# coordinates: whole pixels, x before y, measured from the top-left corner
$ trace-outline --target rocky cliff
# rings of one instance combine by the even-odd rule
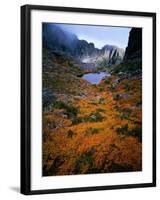
[[[132,28],[130,32],[129,37],[128,46],[127,46],[124,58],[124,62],[126,60],[138,59],[142,59],[142,28]]]
[[[88,43],[87,41],[83,40],[79,40],[76,35],[73,34],[63,30],[57,25],[50,24],[46,23],[43,23],[43,47],[55,52],[62,53],[62,52],[71,56],[77,60],[78,61],[85,63],[92,63],[96,65],[100,65],[109,66],[113,64],[118,64],[123,60],[124,54],[124,49],[122,49],[116,46],[106,44],[102,49],[95,48],[94,43]]]
[[[100,54],[97,58],[96,62],[100,64],[100,65],[109,66],[115,64],[117,64],[121,63],[122,59],[123,61],[124,53],[124,49],[118,47],[113,45],[106,45],[100,50]]]
[[[129,34],[128,45],[126,49],[123,61],[118,65],[114,67],[113,66],[112,73],[118,74],[119,72],[120,74],[123,73],[129,74],[133,76],[135,76],[135,75],[140,78],[142,78],[142,29],[140,28],[132,28]]]

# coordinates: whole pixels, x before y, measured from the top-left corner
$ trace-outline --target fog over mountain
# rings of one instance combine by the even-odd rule
[[[53,24],[43,23],[43,48],[46,48],[58,53],[64,53],[67,55],[71,56],[75,59],[80,62],[87,63],[91,63],[95,65],[99,65],[104,64],[102,65],[109,66],[115,64],[119,64],[123,59],[125,51],[123,49],[113,45],[106,44],[100,49],[96,48],[94,44],[95,43],[90,43],[85,40],[79,40],[77,36],[74,34],[69,32],[62,29],[57,25]]]

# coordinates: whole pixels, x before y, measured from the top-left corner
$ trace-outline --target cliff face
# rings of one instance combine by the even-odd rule
[[[129,34],[128,45],[126,49],[123,61],[118,65],[113,68],[112,72],[116,74],[123,73],[129,74],[133,76],[135,76],[135,75],[140,78],[143,76],[141,76],[142,74],[142,29],[140,28],[132,28]]]
[[[124,54],[124,50],[116,46],[110,45],[105,45],[102,49],[98,49],[93,46],[90,47],[91,43],[90,43],[87,45],[86,46],[80,42],[82,46],[81,47],[81,51],[75,56],[78,57],[82,62],[87,63],[94,63],[96,65],[101,65],[108,66],[114,64],[119,64],[123,59]],[[80,48],[77,48],[78,52],[79,51],[78,49]]]
[[[124,58],[124,62],[126,60],[138,59],[142,59],[142,28],[132,28],[130,32],[129,37],[128,46],[127,46]]]
[[[118,64],[123,60],[124,54],[124,49],[118,47],[113,45],[105,45],[101,50],[101,54],[99,58],[98,57],[98,61],[102,59],[105,61],[108,61],[108,65]]]
[[[106,45],[101,49],[96,48],[93,43],[88,43],[87,41],[78,39],[77,36],[62,29],[59,26],[55,25],[43,23],[43,47],[55,52],[68,54],[78,61],[85,63],[92,63],[96,65],[99,65],[97,64],[108,66],[114,64],[118,64],[123,60],[124,54],[124,49],[119,48],[116,46],[110,45]]]

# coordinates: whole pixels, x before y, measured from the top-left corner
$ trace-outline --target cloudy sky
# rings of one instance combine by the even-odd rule
[[[63,24],[58,24],[62,29],[66,30],[75,34],[79,39],[83,39],[88,41],[89,42],[93,42],[97,48],[101,48],[106,44],[115,45],[121,48],[123,48],[125,49],[128,43],[128,40],[129,32],[131,29],[132,28],[124,27],[115,27],[105,26],[81,25]]]

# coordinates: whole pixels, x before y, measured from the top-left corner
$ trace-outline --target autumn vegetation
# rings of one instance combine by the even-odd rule
[[[112,75],[104,79],[97,85],[93,85],[78,76],[83,73],[80,68],[71,58],[58,56],[50,53],[46,50],[43,51],[43,87],[51,91],[51,98],[43,104],[43,176],[100,173],[123,172],[138,171],[142,170],[142,84],[142,80],[135,75],[130,78],[126,76],[122,78],[118,73],[123,70],[116,71],[116,67],[112,69]],[[128,66],[128,70],[132,69],[132,66]],[[125,66],[118,66],[122,68]]]

